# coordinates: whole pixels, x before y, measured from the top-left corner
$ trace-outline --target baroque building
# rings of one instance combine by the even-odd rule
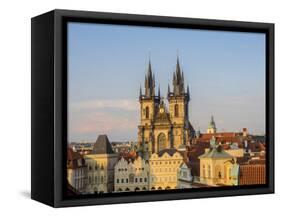
[[[184,158],[182,154],[182,153],[173,148],[169,148],[171,149],[165,149],[161,150],[158,154],[154,153],[151,156],[149,161],[150,169],[149,189],[152,190],[162,190],[177,189],[178,185],[178,182],[180,166],[184,163]]]
[[[149,165],[148,162],[143,159],[139,156],[134,160],[130,159],[128,159],[128,160],[122,157],[121,158],[117,163],[115,166],[114,171],[115,169],[114,178],[114,188],[116,192],[131,191],[144,191],[148,190],[149,169]]]
[[[200,182],[211,186],[224,185],[238,185],[238,176],[239,166],[236,161],[235,157],[225,151],[220,144],[217,144],[214,135],[210,142],[210,148],[205,150],[205,153],[199,157],[200,163]]]
[[[171,92],[169,84],[168,86],[168,91],[167,95],[168,107],[166,106],[163,98],[160,93],[160,88],[158,88],[158,94],[155,93],[155,76],[152,69],[150,60],[145,78],[145,90],[142,94],[142,88],[140,88],[139,100],[140,106],[140,123],[138,127],[138,140],[139,152],[147,159],[153,153],[157,153],[162,150],[172,148],[178,149],[181,146],[187,146],[188,142],[195,134],[194,130],[189,120],[189,107],[190,95],[188,85],[185,89],[184,78],[184,74],[180,66],[179,59],[177,58],[176,68],[173,74],[173,88]]]

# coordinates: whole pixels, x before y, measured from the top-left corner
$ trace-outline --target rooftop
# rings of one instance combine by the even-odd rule
[[[95,144],[93,148],[92,154],[113,154],[115,153],[112,148],[111,144],[108,139],[107,135],[99,135]]]

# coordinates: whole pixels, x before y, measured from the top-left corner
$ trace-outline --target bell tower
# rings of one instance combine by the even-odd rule
[[[140,107],[140,124],[138,127],[138,136],[139,146],[143,149],[149,149],[147,150],[142,150],[145,151],[153,152],[155,148],[154,127],[153,123],[154,123],[155,116],[159,105],[160,100],[160,96],[155,95],[155,76],[152,70],[151,63],[149,59],[149,62],[147,72],[145,76],[145,80],[144,85],[145,86],[144,95],[142,92],[142,88],[140,87],[139,99]]]
[[[187,141],[189,123],[188,106],[190,99],[189,89],[188,85],[186,90],[185,92],[184,78],[184,74],[180,67],[179,58],[177,57],[176,69],[174,73],[173,74],[173,91],[170,91],[170,86],[168,86],[168,92],[167,97],[169,104],[170,119],[173,126],[173,133],[174,139],[173,143],[175,148],[179,147],[181,145],[185,145]]]

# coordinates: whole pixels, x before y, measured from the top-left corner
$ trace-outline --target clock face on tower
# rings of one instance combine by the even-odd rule
[[[160,110],[159,110],[161,114],[164,113],[164,108],[160,108]]]

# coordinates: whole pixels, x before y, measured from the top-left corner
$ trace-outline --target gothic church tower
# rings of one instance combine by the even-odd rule
[[[155,77],[152,71],[150,60],[145,78],[145,90],[143,94],[140,87],[139,104],[140,102],[140,123],[138,127],[138,135],[139,153],[150,156],[153,153],[157,153],[162,150],[171,148],[180,149],[186,147],[190,138],[195,135],[194,129],[193,128],[189,121],[188,109],[189,101],[190,101],[189,86],[185,90],[184,78],[184,74],[180,66],[178,57],[177,60],[176,69],[173,75],[173,91],[170,91],[170,87],[168,85],[168,92],[167,99],[169,104],[167,108],[163,99],[160,94],[160,87],[156,96],[155,91]]]

